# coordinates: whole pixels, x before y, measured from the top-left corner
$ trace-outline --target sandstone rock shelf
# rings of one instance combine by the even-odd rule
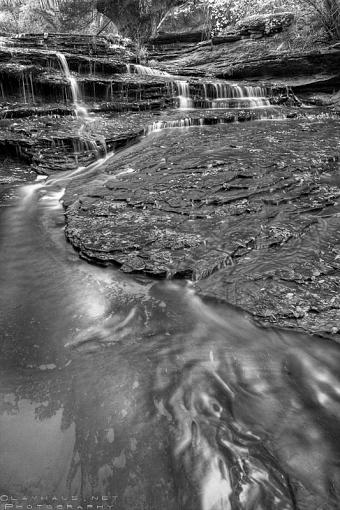
[[[49,175],[59,171],[66,171],[75,169],[80,165],[90,164],[107,151],[111,151],[119,148],[147,133],[164,127],[189,126],[193,124],[211,125],[219,123],[226,123],[251,120],[267,114],[268,118],[286,115],[279,109],[273,109],[254,111],[242,111],[231,112],[211,110],[193,110],[186,113],[174,110],[166,112],[142,112],[138,103],[135,112],[122,113],[118,115],[113,115],[109,113],[94,111],[92,117],[84,124],[83,120],[75,117],[61,118],[53,118],[42,115],[29,118],[3,118],[0,136],[0,146],[4,152],[15,153],[34,165],[34,169],[39,173]],[[304,114],[301,110],[297,109],[296,114]],[[105,105],[100,105],[103,110]]]
[[[336,136],[340,126],[337,119],[324,121],[322,116],[313,123],[308,120],[294,120],[283,123],[272,120],[269,135],[267,122],[195,129],[179,134],[169,132],[152,137],[108,163],[97,178],[95,187],[72,184],[66,194],[66,236],[85,258],[102,264],[117,263],[124,272],[139,272],[160,277],[204,279],[196,285],[203,294],[225,299],[249,311],[261,320],[331,334],[339,317],[338,291],[340,283],[337,244],[339,187],[332,175],[336,176],[338,165],[338,150]],[[282,295],[289,290],[293,297],[284,312]],[[268,301],[261,299],[261,287],[268,288]],[[266,148],[262,150],[260,141],[266,139]],[[308,132],[308,138],[300,135]]]

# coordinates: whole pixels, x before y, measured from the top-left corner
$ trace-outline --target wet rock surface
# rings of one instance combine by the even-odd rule
[[[196,67],[203,72],[220,77],[235,79],[246,79],[250,77],[262,79],[276,77],[288,77],[306,75],[329,74],[338,75],[338,67],[340,55],[340,50],[331,48],[317,51],[289,53],[275,51],[279,45],[278,41],[269,43],[265,41],[242,40],[231,44],[219,44],[216,48],[209,43],[196,46],[195,51],[179,52],[171,55],[171,52],[160,54],[156,54],[164,67],[170,71],[185,74],[195,72]]]
[[[339,119],[325,119],[321,117],[312,119],[274,120],[187,130],[163,132],[153,135],[139,145],[106,163],[105,169],[95,178],[90,186],[74,182],[69,186],[65,197],[67,225],[66,236],[85,258],[100,263],[117,263],[124,272],[139,272],[159,277],[186,278],[198,281],[197,288],[203,294],[220,298],[242,307],[263,321],[335,335],[339,321],[339,233],[338,134],[340,126]]]
[[[94,162],[108,152],[119,149],[149,132],[166,127],[186,126],[203,124],[210,125],[221,123],[231,123],[237,120],[246,121],[257,118],[261,115],[267,114],[269,118],[278,114],[278,110],[258,111],[239,111],[193,110],[186,113],[174,110],[163,112],[140,112],[138,107],[136,112],[127,112],[116,115],[92,109],[91,115],[86,120],[73,116],[52,118],[51,116],[37,115],[21,118],[8,118],[0,119],[0,146],[4,153],[16,154],[30,164],[38,174],[49,175],[76,169],[80,166],[86,166]]]
[[[112,40],[102,37],[60,34],[23,34],[22,37],[1,37],[0,44],[0,117],[24,117],[37,114],[69,114],[72,109],[73,97],[69,80],[64,71],[60,55],[64,57],[72,75],[77,81],[77,85],[84,100],[95,110],[101,109],[115,111],[133,111],[159,109],[168,105],[169,101],[168,80],[161,77],[136,75],[131,70],[130,64],[136,63],[136,55],[134,47],[117,37]],[[58,108],[54,105],[58,102]]]
[[[198,44],[177,45],[167,44],[156,46],[150,50],[150,57],[158,62],[160,67],[173,74],[197,76],[214,76],[220,79],[235,80],[250,80],[280,82],[287,83],[298,91],[301,86],[308,85],[310,92],[324,91],[332,94],[339,88],[340,80],[339,70],[340,56],[340,48],[332,46],[325,46],[307,51],[303,48],[292,50],[287,47],[287,37],[279,33],[272,37],[256,39],[248,38],[242,40],[240,35],[231,34],[221,35]]]
[[[204,43],[193,48],[157,50],[159,65],[171,72],[182,71],[191,77],[184,82],[195,109],[187,111],[164,109],[179,105],[180,87],[173,76],[157,75],[152,69],[134,64],[134,47],[104,38],[37,34],[1,40],[2,104],[0,114],[0,146],[4,154],[1,164],[1,192],[5,203],[20,180],[16,165],[18,156],[28,164],[22,174],[22,182],[30,181],[34,171],[57,179],[62,187],[64,172],[76,172],[76,179],[65,182],[66,235],[82,257],[100,264],[117,264],[125,273],[141,273],[155,277],[195,279],[200,293],[228,301],[252,313],[261,321],[332,335],[338,334],[338,282],[337,221],[339,188],[337,135],[340,123],[335,115],[338,102],[337,94],[328,95],[337,88],[339,52],[337,47],[309,54],[285,55],[272,53],[276,40],[274,35],[267,49],[262,41],[245,40],[225,45],[210,46]],[[268,98],[268,107],[252,110],[208,110],[207,97],[219,87],[212,77],[252,78],[260,74],[269,81],[259,82]],[[62,72],[58,51],[63,51],[90,114],[85,118],[75,116],[68,78]],[[290,90],[291,85],[311,104],[332,106],[333,114],[317,114],[297,106],[303,105]],[[96,166],[97,159],[141,140],[140,144]],[[273,75],[292,72],[292,64],[298,75],[285,83],[275,83]],[[111,114],[112,110],[129,110],[125,113]],[[14,97],[5,98],[13,87]],[[267,120],[244,124],[263,117]],[[194,130],[175,129],[197,126]],[[321,92],[315,94],[316,81]],[[272,108],[269,103],[285,107]]]
[[[36,172],[47,175],[55,173],[59,171],[64,172],[88,165],[105,154],[106,150],[112,150],[123,146],[131,140],[143,134],[145,124],[152,123],[153,114],[137,114],[129,113],[115,117],[102,115],[99,117],[94,115],[85,121],[76,117],[53,118],[49,116],[32,116],[28,118],[8,119],[0,120],[1,129],[0,134],[0,146],[4,152],[16,153],[23,159],[32,164]]]
[[[0,207],[4,207],[10,204],[12,199],[16,197],[16,189],[24,183],[32,182],[36,178],[36,174],[29,164],[24,164],[21,158],[16,157],[15,152],[12,154],[0,154]]]

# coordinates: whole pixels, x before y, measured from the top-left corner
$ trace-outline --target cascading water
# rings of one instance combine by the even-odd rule
[[[270,107],[270,101],[268,96],[270,92],[267,87],[258,86],[240,85],[220,82],[202,83],[196,83],[190,84],[188,81],[178,80],[173,83],[173,94],[177,99],[179,109],[186,109],[198,108],[211,109],[240,108],[249,108]]]
[[[6,97],[3,84],[1,80],[0,82],[0,87],[1,99],[3,99],[3,101]]]
[[[151,134],[153,132],[158,132],[164,129],[185,128],[204,125],[204,119],[202,118],[192,119],[194,118],[186,118],[170,121],[157,121],[148,126],[145,131],[145,135]]]
[[[178,81],[174,82],[177,95],[178,96],[179,106],[180,109],[189,109],[193,108],[193,100],[190,95],[189,83],[185,81]]]
[[[64,72],[65,76],[69,83],[72,97],[73,104],[75,108],[76,115],[82,117],[86,118],[88,116],[88,112],[86,108],[83,104],[82,97],[76,78],[71,74],[65,55],[57,51],[56,55]]]
[[[33,83],[32,73],[29,73],[27,76],[26,73],[22,73],[21,79],[22,91],[22,97],[26,105],[30,102],[35,102],[34,86]]]
[[[143,65],[137,64],[127,64],[127,70],[128,74],[135,74],[145,76],[156,76],[154,77],[161,76],[171,76],[170,74],[164,71],[148,67]]]

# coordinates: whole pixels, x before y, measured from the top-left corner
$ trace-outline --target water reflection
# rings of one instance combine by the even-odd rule
[[[12,493],[18,496],[30,495],[32,488],[35,494],[52,494],[63,492],[65,485],[67,472],[64,468],[70,465],[74,441],[74,424],[66,432],[62,428],[62,409],[56,410],[54,415],[45,414],[49,405],[49,401],[38,405],[25,399],[17,400],[16,394],[4,394],[3,405],[8,404],[10,399],[16,400],[16,409],[11,411],[7,409],[1,417],[1,433],[0,446],[2,454],[0,459],[1,487],[10,488]]]
[[[338,508],[339,453],[340,387],[338,368],[340,355],[338,346],[325,340],[257,327],[238,311],[215,302],[204,303],[189,290],[172,285],[156,284],[150,290],[149,319],[144,310],[130,318],[128,333],[121,339],[112,335],[111,342],[94,353],[91,347],[98,342],[95,334],[72,349],[72,363],[60,371],[44,373],[44,378],[34,372],[6,391],[4,403],[15,402],[15,406],[2,414],[1,425],[7,445],[11,445],[12,436],[22,438],[10,452],[15,460],[25,451],[20,442],[29,443],[27,454],[34,465],[38,465],[43,473],[44,465],[29,438],[39,433],[43,459],[60,459],[67,476],[61,477],[58,462],[50,464],[53,475],[47,484],[42,476],[39,485],[19,485],[25,474],[25,466],[16,467],[15,479],[22,492],[34,494],[38,487],[62,495],[76,494],[85,499],[96,493],[117,497],[121,508],[140,508],[141,502],[151,508],[188,509],[243,508]],[[16,424],[7,429],[9,411],[16,417]],[[24,403],[34,398],[34,427],[32,406]],[[145,320],[143,330],[140,315]]]

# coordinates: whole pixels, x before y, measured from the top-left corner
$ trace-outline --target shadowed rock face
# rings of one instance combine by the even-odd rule
[[[157,28],[157,36],[151,39],[153,44],[175,44],[180,42],[184,43],[197,42],[208,39],[209,35],[208,13],[207,6],[200,3],[193,5],[191,3],[181,6],[172,8],[162,20],[160,24]]]
[[[195,6],[188,4],[186,5],[172,8],[163,19],[158,28],[158,33],[173,33],[196,32],[200,30],[203,32],[207,29],[207,9],[202,4],[198,4]]]
[[[315,51],[286,52],[276,51],[280,43],[274,39],[246,40],[231,42],[225,42],[222,38],[212,45],[208,42],[198,45],[191,45],[187,48],[179,47],[170,48],[166,46],[162,46],[153,50],[152,57],[158,60],[163,68],[174,74],[192,75],[208,74],[221,78],[232,80],[245,80],[249,79],[258,80],[289,81],[292,86],[295,79],[298,85],[303,80],[310,85],[314,84],[314,90],[325,85],[325,80],[333,79],[333,83],[329,83],[329,91],[339,86],[340,48],[326,48]]]
[[[69,80],[60,61],[60,54],[64,57],[70,73],[76,81],[83,100],[92,108],[115,111],[157,109],[166,106],[169,95],[167,80],[159,76],[136,75],[130,72],[130,63],[136,63],[135,47],[118,36],[113,38],[60,34],[39,34],[25,35],[17,38],[5,37],[1,38],[0,55],[0,117],[21,117],[54,113],[59,115],[72,113],[73,99]]]
[[[32,164],[32,168],[39,174],[52,175],[58,172],[65,172],[89,165],[108,152],[119,149],[138,139],[152,129],[160,129],[156,126],[176,126],[194,124],[198,125],[203,124],[212,125],[222,122],[228,123],[237,120],[250,120],[256,117],[254,113],[240,112],[236,115],[229,113],[222,112],[218,115],[213,111],[208,114],[198,110],[187,119],[183,119],[183,114],[179,111],[161,112],[140,112],[140,105],[136,104],[136,113],[128,112],[117,115],[107,114],[101,111],[101,117],[93,117],[86,120],[74,117],[62,117],[52,120],[50,116],[40,114],[47,111],[36,108],[32,110],[28,107],[20,110],[15,109],[15,114],[31,114],[37,111],[40,116],[26,118],[0,119],[0,146],[4,154],[14,154],[18,155],[27,162]],[[50,105],[52,115],[58,114],[59,110],[57,106]],[[68,114],[73,113],[70,107]]]
[[[258,34],[264,36],[269,36],[282,31],[290,26],[294,21],[294,14],[290,12],[283,12],[281,13],[267,14],[250,16],[238,22],[235,27],[236,31],[240,33],[240,35],[247,35]]]

